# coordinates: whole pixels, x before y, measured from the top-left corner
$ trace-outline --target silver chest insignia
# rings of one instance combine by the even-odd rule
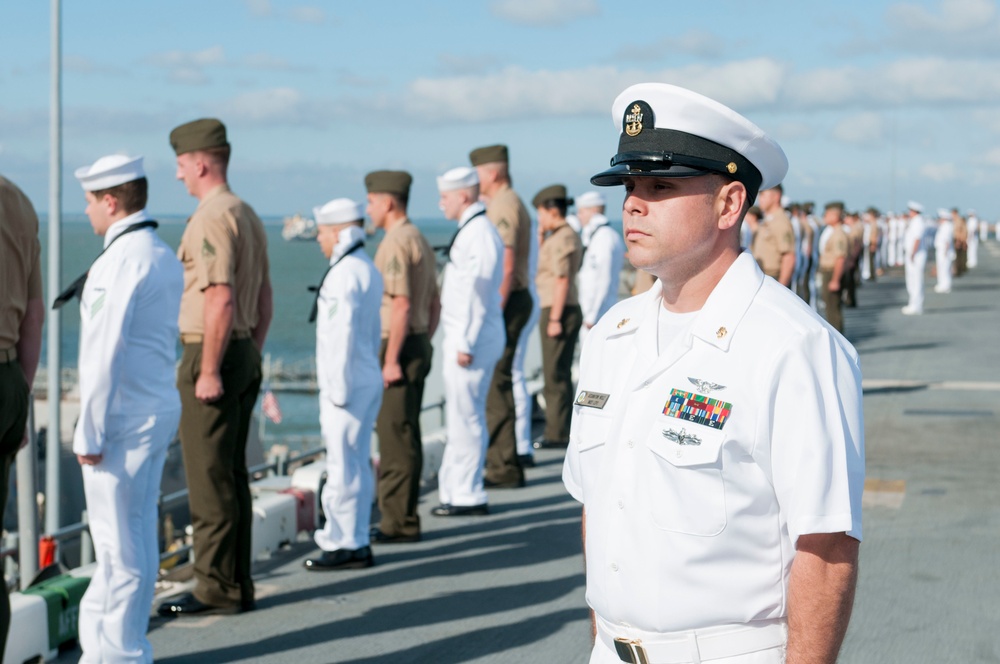
[[[702,441],[698,436],[691,434],[687,434],[685,429],[683,427],[679,432],[671,428],[672,429],[664,429],[661,434],[668,439],[673,441],[681,445],[686,445],[699,446]]]
[[[687,379],[701,391],[708,393],[719,390],[723,390],[727,387],[710,381],[692,377]]]

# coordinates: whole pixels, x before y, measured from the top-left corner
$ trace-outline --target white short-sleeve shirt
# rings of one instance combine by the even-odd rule
[[[747,251],[732,265],[695,318],[681,343],[670,343],[663,355],[657,355],[656,322],[661,290],[659,282],[648,292],[616,304],[592,331],[585,343],[563,479],[570,493],[585,505],[586,521],[587,599],[598,614],[608,621],[654,632],[667,632],[781,617],[787,615],[787,581],[799,534],[845,532],[860,540],[864,460],[860,365],[855,349],[791,292],[765,277]]]

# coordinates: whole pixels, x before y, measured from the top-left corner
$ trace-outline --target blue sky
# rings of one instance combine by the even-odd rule
[[[363,174],[376,168],[407,168],[415,177],[410,213],[420,218],[438,215],[434,176],[466,162],[469,149],[501,141],[510,146],[515,187],[527,201],[541,187],[560,181],[579,194],[615,151],[618,131],[610,116],[610,103],[625,86],[650,79],[680,84],[721,100],[752,119],[778,140],[791,160],[784,187],[792,200],[845,200],[850,207],[900,207],[912,198],[929,207],[974,207],[990,220],[1000,216],[1000,112],[1000,8],[995,0],[850,0],[834,2],[622,0],[441,0],[362,2],[303,0],[173,0],[169,2],[63,2],[64,213],[82,212],[82,196],[71,171],[113,151],[144,155],[151,184],[150,210],[159,214],[188,214],[196,205],[177,181],[167,137],[171,127],[196,117],[217,116],[227,123],[234,152],[230,175],[232,187],[265,216],[304,212],[336,196],[363,198]],[[49,2],[7,2],[0,28],[0,172],[21,185],[42,211],[48,208]]]

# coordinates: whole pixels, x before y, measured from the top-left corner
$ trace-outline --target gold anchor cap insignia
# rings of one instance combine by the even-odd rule
[[[644,128],[644,122],[650,126],[654,126],[654,119],[652,110],[646,102],[641,100],[637,100],[626,107],[623,117],[622,129],[625,134],[630,137],[634,137],[640,134]]]
[[[629,322],[630,318],[623,318],[617,325],[617,329],[620,329]]]
[[[721,339],[727,335],[728,331],[725,326],[718,328],[717,332],[716,333],[718,339]]]
[[[737,164],[734,162],[729,162],[726,167],[728,172],[731,174],[735,174],[737,170]]]

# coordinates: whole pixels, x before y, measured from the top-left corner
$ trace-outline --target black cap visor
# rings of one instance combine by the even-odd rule
[[[590,182],[596,186],[613,186],[622,184],[623,177],[639,177],[685,178],[715,173],[745,184],[749,198],[755,197],[762,181],[761,173],[752,163],[736,151],[704,138],[678,131],[666,129],[646,130],[635,138],[622,133],[619,144],[619,151],[611,160],[610,168],[593,176]]]

